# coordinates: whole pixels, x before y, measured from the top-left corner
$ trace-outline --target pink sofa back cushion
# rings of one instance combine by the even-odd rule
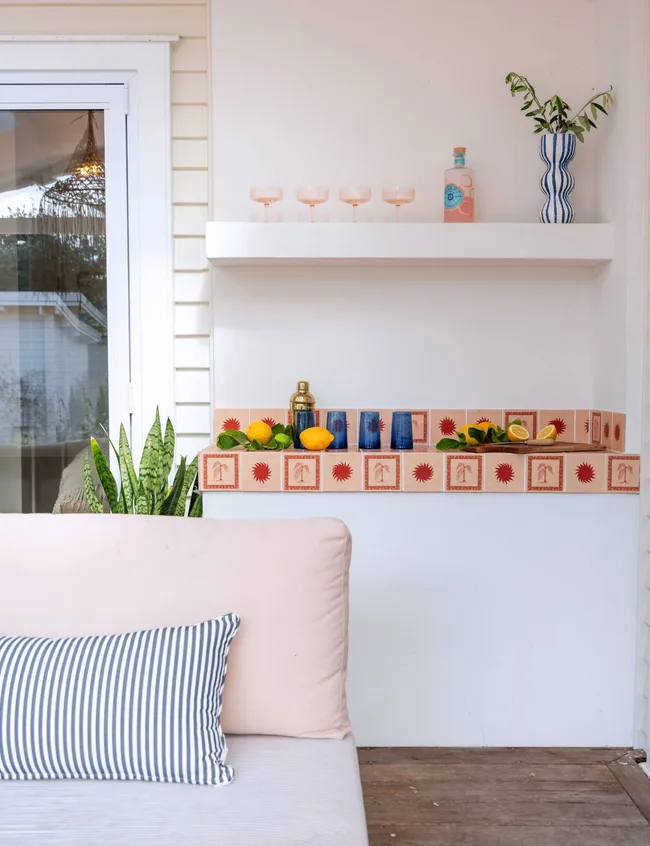
[[[343,522],[327,519],[266,522],[95,515],[0,515],[0,635],[69,636],[116,633],[174,625],[189,625],[234,611],[243,620],[230,652],[222,721],[226,733],[341,739],[349,730],[345,693],[347,662],[348,602],[350,535]]]

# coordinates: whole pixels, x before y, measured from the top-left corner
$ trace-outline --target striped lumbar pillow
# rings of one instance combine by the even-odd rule
[[[232,782],[233,769],[225,765],[227,747],[219,722],[229,646],[241,620],[233,614],[192,626],[156,629],[128,634],[57,639],[20,637],[0,637],[0,779],[20,780],[70,778],[137,780],[217,785]]]

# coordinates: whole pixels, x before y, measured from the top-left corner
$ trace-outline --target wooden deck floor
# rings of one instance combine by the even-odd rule
[[[642,758],[625,749],[490,749],[360,748],[359,755],[371,846],[548,846],[650,846],[650,781],[635,763]]]

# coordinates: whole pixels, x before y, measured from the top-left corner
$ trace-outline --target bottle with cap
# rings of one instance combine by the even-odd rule
[[[310,386],[308,381],[299,381],[297,384],[297,391],[291,396],[289,406],[292,419],[297,411],[308,411],[313,412],[315,409],[315,398],[310,392]]]
[[[466,147],[454,147],[454,166],[445,171],[444,212],[444,223],[470,223],[474,221],[474,170],[466,166]]]

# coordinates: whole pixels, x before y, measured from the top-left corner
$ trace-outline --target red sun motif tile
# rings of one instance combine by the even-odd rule
[[[284,491],[321,491],[321,453],[312,453],[305,451],[299,452],[284,453]]]
[[[532,439],[536,437],[538,429],[538,411],[526,411],[506,410],[504,413],[504,419],[503,428],[507,429],[515,420],[519,420],[523,426],[527,429]]]
[[[590,437],[591,427],[590,422],[591,412],[588,410],[580,409],[575,411],[575,431],[574,442],[587,444],[591,442]]]
[[[640,455],[616,454],[607,456],[608,463],[607,476],[607,491],[621,493],[636,493],[640,491]]]
[[[199,489],[204,491],[217,490],[240,490],[240,452],[223,452],[213,449],[200,452],[199,458]]]
[[[443,488],[443,479],[444,461],[442,452],[430,451],[404,451],[403,456],[403,489],[407,492],[441,492]]]
[[[214,410],[214,434],[215,440],[220,433],[228,429],[232,429],[245,431],[250,422],[250,413],[248,409],[223,409],[219,408]]]
[[[496,425],[503,426],[504,413],[503,410],[489,409],[467,409],[467,423],[471,424],[485,422],[491,422]]]
[[[282,490],[281,478],[282,470],[280,453],[268,450],[260,450],[252,452],[245,451],[241,453],[242,490],[249,492],[278,492]]]
[[[501,453],[485,453],[484,458],[485,480],[485,491],[493,493],[523,493],[525,489],[525,459],[523,455],[517,455]]]
[[[401,454],[397,452],[378,454],[376,453],[363,453],[364,475],[363,491],[401,491]]]
[[[608,450],[612,448],[613,434],[613,414],[609,411],[601,411],[601,444]]]
[[[446,468],[445,473],[445,490],[458,492],[463,491],[478,492],[483,490],[483,455],[456,453],[447,453],[445,457]]]
[[[538,418],[538,432],[549,425],[554,425],[558,434],[557,441],[575,442],[575,410],[571,409],[564,410],[540,410]]]
[[[362,488],[362,455],[356,451],[324,451],[322,457],[323,491],[336,492],[342,491],[359,492]]]
[[[429,444],[429,413],[427,410],[395,409],[400,410],[411,411],[412,418],[413,444],[424,445]],[[391,426],[392,424],[392,416],[391,418]],[[390,440],[390,432],[389,437]]]
[[[590,443],[595,444],[602,444],[602,412],[592,410],[590,413],[589,429],[590,435]]]
[[[626,415],[618,412],[613,412],[612,443],[612,449],[618,452],[623,452],[625,449],[626,423]]]
[[[467,421],[467,413],[465,409],[447,410],[434,409],[430,411],[430,443],[434,445],[443,438],[455,438],[456,431],[464,426]]]
[[[277,424],[281,424],[286,425],[287,413],[286,409],[277,408],[273,409],[250,409],[250,418],[251,422],[260,420],[266,423],[272,428]]]
[[[527,459],[527,492],[564,492],[564,455],[557,455],[528,454]]]
[[[565,456],[566,488],[566,493],[604,493],[606,489],[606,455],[596,453],[572,453]]]

